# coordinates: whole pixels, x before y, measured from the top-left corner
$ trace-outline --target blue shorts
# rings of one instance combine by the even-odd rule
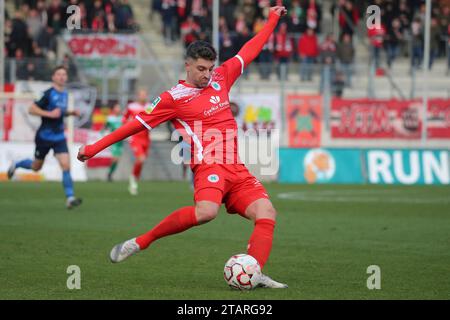
[[[35,155],[35,159],[44,160],[50,149],[53,149],[54,154],[63,153],[69,153],[68,148],[66,140],[54,141],[52,141],[44,140],[38,137],[36,137],[35,141],[36,145],[35,152],[34,157]]]

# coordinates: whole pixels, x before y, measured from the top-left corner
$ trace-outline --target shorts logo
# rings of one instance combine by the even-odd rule
[[[207,179],[208,179],[209,182],[213,183],[217,183],[219,180],[219,176],[216,174],[213,174],[209,175]]]
[[[216,90],[216,91],[220,91],[221,90],[221,86],[216,82],[212,82],[211,84],[212,88]]]

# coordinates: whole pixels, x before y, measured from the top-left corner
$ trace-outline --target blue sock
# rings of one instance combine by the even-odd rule
[[[19,161],[15,163],[16,168],[32,169],[32,166],[33,160],[29,159],[26,159]]]
[[[69,169],[68,171],[63,171],[63,185],[65,193],[67,198],[74,196],[73,185],[72,179],[70,173]]]

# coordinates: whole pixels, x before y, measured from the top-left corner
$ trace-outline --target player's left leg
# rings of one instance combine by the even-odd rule
[[[263,269],[270,255],[272,247],[273,237],[277,213],[272,204],[264,187],[256,178],[251,175],[245,167],[239,166],[234,166],[236,174],[235,184],[226,197],[226,205],[228,213],[237,213],[245,218],[252,220],[254,224],[254,229],[248,242],[247,253],[255,258]],[[260,286],[272,288],[287,288],[287,285],[275,281],[263,274],[260,280]]]
[[[254,201],[245,209],[244,217],[252,220],[255,226],[248,243],[248,254],[254,257],[259,262],[262,270],[269,257],[272,247],[274,229],[277,214],[270,200],[265,197]],[[286,288],[289,287],[285,284],[275,281],[263,273],[260,278],[259,286],[270,288]]]
[[[252,234],[249,240],[247,249],[249,255],[253,256],[260,264],[261,268],[263,268],[270,255],[273,239],[273,235],[276,222],[276,216],[277,214],[270,200],[265,198],[261,198],[252,202],[246,209],[244,215],[247,218],[253,221],[255,226]]]
[[[70,172],[70,157],[68,152],[64,152],[65,150],[63,146],[58,149],[56,146],[54,150],[55,152],[55,156],[58,161],[63,173],[62,179],[64,191],[66,196],[66,205],[69,210],[77,206],[78,206],[82,203],[82,199],[75,197],[72,178]],[[65,145],[65,140],[64,143]]]

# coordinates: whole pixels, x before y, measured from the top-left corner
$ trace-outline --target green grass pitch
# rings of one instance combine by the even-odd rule
[[[272,253],[264,271],[275,279],[290,284],[287,290],[259,289],[247,292],[240,292],[228,288],[223,279],[223,265],[232,254],[245,252],[247,242],[252,230],[252,224],[238,215],[229,215],[222,209],[217,219],[209,223],[157,241],[146,250],[120,264],[110,264],[109,253],[113,245],[149,230],[165,216],[181,206],[192,205],[192,192],[185,182],[142,182],[138,197],[129,196],[126,183],[89,182],[76,184],[76,193],[84,199],[82,207],[69,211],[65,209],[62,188],[59,183],[32,183],[0,182],[0,299],[275,299],[450,299],[450,187],[410,186],[385,186],[291,185],[265,184],[279,214]],[[367,268],[372,265],[379,265],[381,273],[381,290],[367,289]],[[66,285],[69,275],[66,270],[72,264],[81,268],[81,290],[69,290]]]

